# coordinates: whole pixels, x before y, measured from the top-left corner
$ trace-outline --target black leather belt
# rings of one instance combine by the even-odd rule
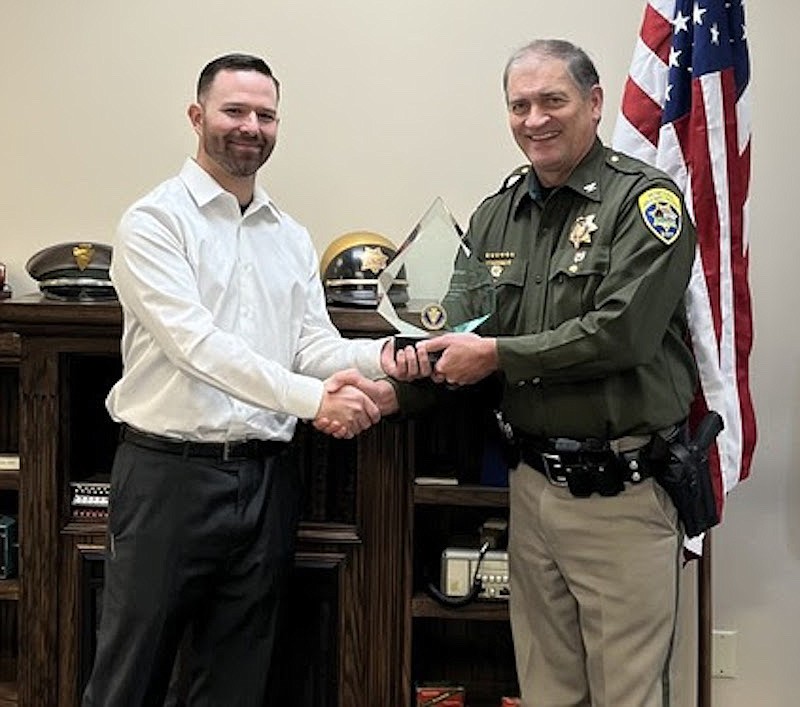
[[[249,439],[240,441],[212,442],[182,441],[139,431],[123,424],[120,431],[120,439],[151,450],[188,457],[197,457],[215,459],[219,461],[258,459],[277,455],[287,449],[289,443],[270,440]]]
[[[574,496],[585,497],[595,492],[606,497],[616,495],[623,490],[625,482],[638,483],[653,475],[653,467],[650,463],[645,452],[647,445],[623,452],[613,451],[609,443],[598,440],[583,442],[565,439],[545,440],[517,434],[520,458],[530,467],[543,474],[551,484],[569,488]]]

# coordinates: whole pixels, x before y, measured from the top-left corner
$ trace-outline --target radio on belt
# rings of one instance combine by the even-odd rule
[[[441,589],[444,594],[454,597],[465,596],[470,592],[480,556],[479,550],[464,548],[446,548],[441,555]],[[478,594],[478,598],[485,599],[507,600],[509,596],[509,583],[508,552],[500,550],[491,550],[486,552],[480,563],[478,574],[481,584],[481,589]]]

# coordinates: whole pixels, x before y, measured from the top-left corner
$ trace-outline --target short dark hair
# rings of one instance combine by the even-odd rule
[[[277,94],[280,95],[280,84],[267,63],[259,57],[253,55],[238,53],[231,53],[217,58],[208,63],[202,70],[198,78],[196,95],[198,102],[207,91],[217,74],[221,71],[256,71],[271,79],[275,86]]]
[[[599,76],[594,64],[585,51],[568,41],[557,39],[536,39],[518,50],[509,58],[503,73],[503,90],[507,91],[509,73],[513,65],[529,55],[539,55],[565,62],[569,74],[583,95],[588,95],[592,87],[599,84]]]

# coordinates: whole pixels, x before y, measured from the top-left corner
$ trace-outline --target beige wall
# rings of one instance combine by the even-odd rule
[[[399,242],[437,194],[441,196],[463,224],[476,203],[522,160],[508,134],[501,98],[500,71],[509,52],[534,36],[566,36],[587,48],[595,58],[606,88],[604,136],[610,135],[643,6],[641,0],[475,1],[465,0],[339,0],[273,0],[230,2],[171,0],[43,0],[4,4],[0,32],[2,169],[0,175],[0,257],[10,266],[10,281],[18,295],[35,289],[23,268],[28,256],[49,243],[80,238],[110,242],[119,213],[134,198],[176,171],[195,143],[184,114],[198,70],[211,57],[233,49],[265,54],[284,84],[280,145],[261,178],[275,199],[310,228],[320,251],[336,236],[348,230],[371,228]],[[753,59],[754,132],[752,206],[752,283],[756,320],[753,386],[762,432],[751,479],[731,497],[724,525],[713,536],[715,626],[739,631],[739,678],[714,681],[715,707],[785,707],[798,703],[795,687],[800,656],[800,481],[796,470],[800,449],[800,377],[797,314],[800,241],[794,185],[798,152],[792,131],[799,106],[796,73],[800,52],[793,32],[800,23],[800,6],[793,0],[762,0],[749,8],[749,34]]]

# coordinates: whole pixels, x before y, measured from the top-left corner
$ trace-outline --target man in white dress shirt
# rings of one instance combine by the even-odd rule
[[[179,175],[162,183],[125,212],[119,227],[110,273],[125,315],[122,342],[123,374],[106,399],[111,417],[121,424],[121,439],[112,470],[109,527],[101,624],[94,667],[83,698],[83,707],[153,707],[164,703],[179,643],[187,635],[184,659],[190,682],[189,703],[196,707],[262,707],[277,619],[292,563],[299,502],[299,473],[284,454],[298,419],[313,421],[320,431],[349,439],[380,419],[378,407],[358,388],[383,375],[403,376],[386,341],[342,339],[329,320],[318,274],[317,256],[307,230],[274,204],[254,178],[275,147],[278,124],[279,83],[261,58],[233,53],[216,59],[203,68],[188,116],[198,138],[197,158],[187,160]]]

